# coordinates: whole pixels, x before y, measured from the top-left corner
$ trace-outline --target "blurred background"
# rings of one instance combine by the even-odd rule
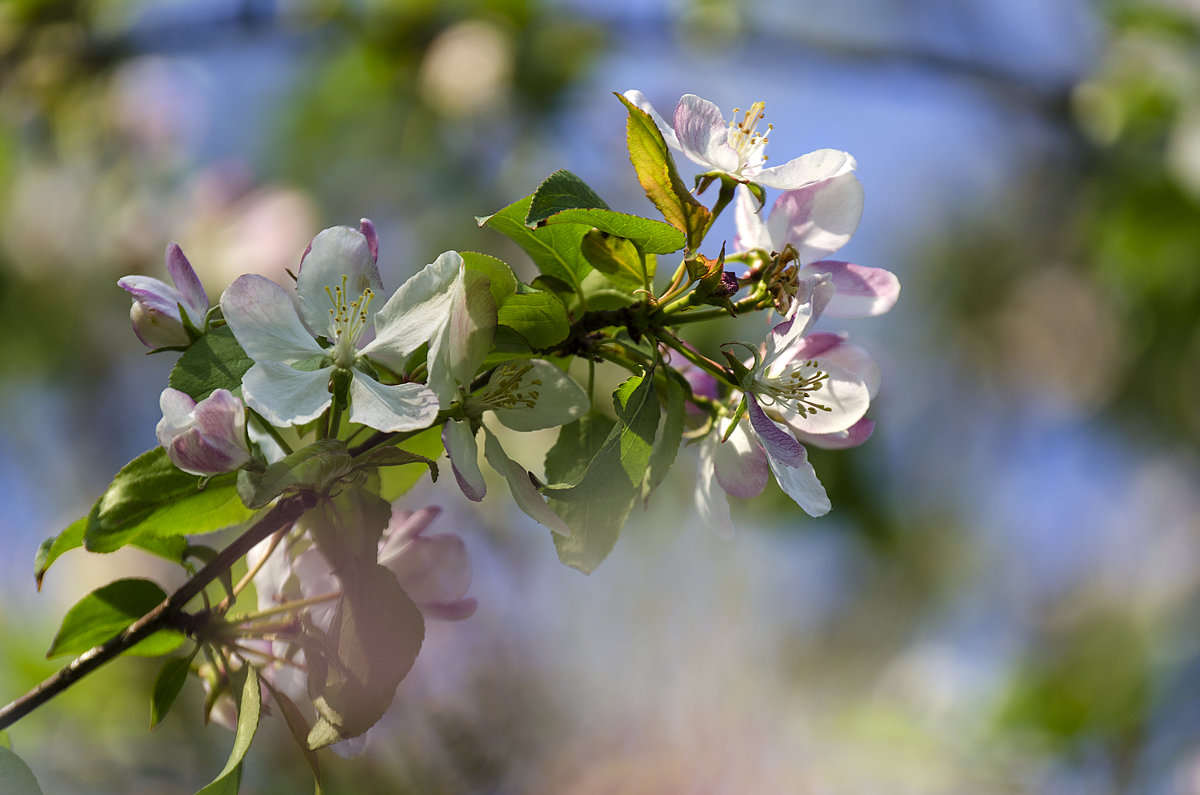
[[[214,297],[240,272],[282,276],[320,228],[369,216],[379,226],[384,284],[392,288],[447,248],[492,252],[522,268],[522,254],[473,221],[527,194],[558,167],[578,172],[616,209],[652,214],[624,153],[624,110],[610,92],[639,88],[666,114],[689,91],[730,109],[765,100],[775,162],[823,146],[852,151],[868,198],[860,230],[838,257],[896,271],[905,290],[887,317],[823,324],[871,348],[884,370],[875,437],[856,451],[811,454],[835,506],[824,519],[810,520],[771,483],[762,499],[733,505],[738,537],[724,544],[702,528],[691,506],[695,456],[687,450],[645,514],[635,513],[613,555],[589,578],[560,566],[545,532],[514,514],[501,487],[474,513],[446,483],[413,493],[410,505],[444,505],[437,527],[464,535],[473,557],[478,614],[463,624],[431,625],[426,646],[369,751],[357,760],[324,759],[328,792],[467,793],[1200,793],[1200,5],[1193,0],[1088,3],[1083,0],[606,0],[8,0],[0,5],[0,493],[0,702],[13,698],[57,668],[42,657],[64,609],[103,581],[161,568],[141,553],[64,556],[36,592],[31,571],[37,544],[83,514],[122,464],[151,446],[171,356],[148,357],[129,329],[121,274],[164,275],[165,243],[178,240]],[[201,721],[196,682],[160,729],[147,733],[153,662],[123,659],[16,725],[9,735],[48,793],[191,793],[221,769],[233,735]],[[278,716],[265,722],[245,768],[245,793],[308,792],[308,771]]]

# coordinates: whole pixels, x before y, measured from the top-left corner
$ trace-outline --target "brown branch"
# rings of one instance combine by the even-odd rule
[[[258,543],[269,536],[286,528],[318,501],[315,492],[304,492],[281,501],[257,522],[222,551],[209,563],[162,602],[113,638],[83,653],[69,664],[20,697],[0,709],[0,729],[6,728],[107,662],[161,629],[185,626],[188,620],[183,608]]]

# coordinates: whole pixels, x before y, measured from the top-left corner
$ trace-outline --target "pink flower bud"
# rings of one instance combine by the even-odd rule
[[[250,457],[245,436],[245,417],[243,403],[227,390],[219,389],[198,403],[185,393],[168,387],[161,395],[160,401],[163,417],[156,427],[156,436],[172,461],[183,471],[199,475],[211,475],[235,470],[248,461]]]
[[[166,264],[174,286],[155,278],[135,275],[123,277],[118,282],[118,286],[130,293],[134,301],[130,313],[134,331],[142,343],[151,349],[172,346],[185,346],[192,342],[184,320],[196,327],[202,326],[209,307],[207,295],[194,270],[176,243],[170,243],[166,251]]]

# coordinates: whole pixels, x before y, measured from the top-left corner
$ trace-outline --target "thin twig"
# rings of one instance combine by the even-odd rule
[[[167,627],[186,625],[184,607],[259,542],[290,525],[318,501],[315,492],[304,492],[281,501],[255,524],[223,550],[210,562],[161,603],[110,640],[85,652],[59,671],[20,697],[0,709],[0,729],[6,728],[107,662],[156,632]]]

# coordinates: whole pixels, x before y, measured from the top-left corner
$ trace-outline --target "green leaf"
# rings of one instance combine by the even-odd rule
[[[686,395],[691,391],[686,381],[676,371],[664,367],[666,374],[666,412],[651,455],[642,489],[643,504],[648,503],[650,495],[663,481],[667,473],[673,465],[682,441],[686,416]]]
[[[519,281],[509,265],[501,260],[492,256],[476,252],[464,251],[459,253],[463,260],[466,270],[481,273],[488,277],[492,296],[496,306],[500,307],[513,295],[517,292]]]
[[[70,525],[57,536],[47,539],[40,545],[35,558],[35,580],[39,591],[45,575],[49,568],[63,553],[83,546],[86,527],[90,518],[90,513]],[[134,534],[129,543],[175,563],[182,561],[187,545],[185,539],[178,537],[164,537]]]
[[[414,486],[425,475],[422,469],[414,467],[399,467],[390,466],[379,469],[380,487],[379,495],[389,502],[396,500]],[[396,447],[401,450],[410,452],[422,456],[427,459],[435,461],[442,455],[441,426],[435,426],[420,432]]]
[[[627,148],[639,181],[649,199],[662,213],[667,222],[685,234],[689,252],[698,248],[711,221],[711,212],[694,198],[680,177],[673,158],[660,130],[649,115],[622,96],[616,95],[628,109],[627,132]]]
[[[317,792],[321,792],[321,776],[319,760],[316,753],[308,747],[308,738],[310,729],[307,719],[292,699],[272,685],[266,678],[262,681],[278,706],[293,737],[301,751],[314,776]]]
[[[186,350],[178,360],[169,377],[169,386],[186,393],[197,401],[207,398],[215,389],[223,388],[232,391],[240,390],[242,378],[254,363],[245,353],[234,336],[229,326],[221,326],[203,335]]]
[[[154,448],[123,467],[89,514],[83,540],[86,548],[94,552],[109,552],[128,544],[134,544],[179,559],[186,545],[181,536],[210,532],[244,522],[254,514],[240,502],[234,488],[235,476],[231,473],[207,479],[204,489],[200,488],[201,479],[176,468],[162,448]]]
[[[7,747],[0,746],[0,795],[44,795],[32,771],[24,761]]]
[[[686,236],[672,225],[634,215],[602,209],[570,209],[558,213],[542,222],[547,227],[565,224],[577,224],[589,229],[593,227],[613,235],[631,240],[646,253],[671,253],[683,247]]]
[[[51,657],[70,654],[80,654],[112,638],[165,600],[167,595],[160,586],[150,580],[130,578],[115,581],[97,589],[83,598],[68,610],[46,656]],[[142,656],[157,656],[171,652],[184,641],[184,635],[170,630],[161,630],[136,644],[124,653]]]
[[[424,637],[424,625],[421,613],[401,588],[392,572],[371,560],[359,559],[337,572],[342,585],[342,595],[337,604],[328,634],[320,645],[305,647],[309,663],[308,685],[318,717],[307,738],[308,747],[314,750],[341,740],[359,736],[379,720],[392,702],[396,688],[416,659]]]
[[[661,412],[653,383],[652,371],[642,376],[634,376],[623,383],[613,395],[619,419],[574,485],[552,485],[543,489],[551,507],[570,527],[572,535],[568,537],[555,535],[554,539],[561,562],[585,573],[593,571],[611,551],[631,509],[641,495]],[[546,463],[550,477],[550,457]]]
[[[581,286],[582,278],[593,269],[580,252],[580,242],[587,229],[581,225],[573,224],[546,226],[530,229],[525,222],[533,196],[531,195],[489,216],[476,218],[480,226],[486,226],[507,236],[520,246],[532,259],[542,273],[560,280],[568,285],[578,294],[582,294]]]
[[[564,169],[555,172],[542,182],[532,196],[530,205],[524,221],[527,226],[534,227],[559,212],[570,209],[608,209],[608,205],[578,176]]]
[[[190,671],[192,661],[199,649],[198,645],[190,655],[182,657],[172,657],[165,660],[156,677],[152,692],[150,729],[154,729],[165,718],[181,691]]]
[[[243,667],[245,677],[238,706],[238,717],[233,748],[224,768],[211,783],[198,792],[197,795],[236,795],[240,784],[242,762],[251,744],[259,724],[261,709],[261,691],[257,671],[251,664]]]
[[[524,339],[532,349],[547,349],[562,342],[569,335],[570,325],[565,308],[560,300],[552,294],[543,292],[530,292],[513,295],[498,311],[498,323],[512,329]]]
[[[610,234],[598,229],[592,229],[582,237],[581,249],[584,256],[595,269],[606,276],[612,283],[632,291],[652,284],[653,272],[644,272],[642,257],[637,248],[630,240]],[[648,257],[647,267],[654,260]]]
[[[325,439],[313,443],[290,454],[259,472],[243,469],[238,474],[237,491],[245,505],[255,509],[263,507],[283,493],[307,488],[321,490],[352,471],[354,463],[344,442],[336,439]]]
[[[11,750],[11,742],[6,730],[0,730],[0,747],[6,748]]]

